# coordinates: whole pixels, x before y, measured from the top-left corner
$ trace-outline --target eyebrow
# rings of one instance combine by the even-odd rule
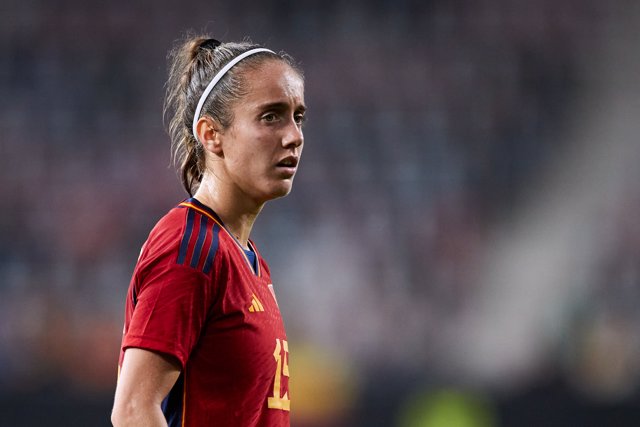
[[[257,106],[257,109],[261,111],[266,110],[285,110],[289,108],[289,104],[285,102],[271,102],[273,103],[268,103],[260,105]],[[295,110],[304,112],[308,109],[307,108],[304,104],[300,104]]]

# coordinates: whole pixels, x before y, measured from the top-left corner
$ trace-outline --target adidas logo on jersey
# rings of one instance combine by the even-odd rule
[[[256,294],[252,294],[252,299],[251,303],[249,307],[249,312],[263,312],[265,311],[263,306],[256,296],[254,295]]]

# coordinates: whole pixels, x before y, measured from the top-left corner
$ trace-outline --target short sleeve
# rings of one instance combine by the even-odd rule
[[[122,349],[134,347],[157,351],[175,357],[184,368],[191,352],[198,340],[207,318],[213,295],[213,286],[211,276],[189,266],[177,264],[174,257],[165,256],[166,259],[155,260],[136,275],[134,307],[130,323],[123,340]]]

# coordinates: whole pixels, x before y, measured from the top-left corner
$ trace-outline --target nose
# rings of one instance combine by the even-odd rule
[[[286,127],[282,139],[282,144],[284,148],[299,147],[303,144],[304,138],[301,125],[292,119]]]

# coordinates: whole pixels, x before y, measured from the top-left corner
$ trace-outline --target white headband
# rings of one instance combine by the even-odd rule
[[[201,113],[202,108],[210,93],[221,78],[234,66],[243,59],[256,53],[265,52],[276,53],[266,48],[257,48],[245,52],[236,57],[227,64],[215,75],[202,94],[196,108],[193,121],[192,129],[194,137],[198,140],[196,126]]]

